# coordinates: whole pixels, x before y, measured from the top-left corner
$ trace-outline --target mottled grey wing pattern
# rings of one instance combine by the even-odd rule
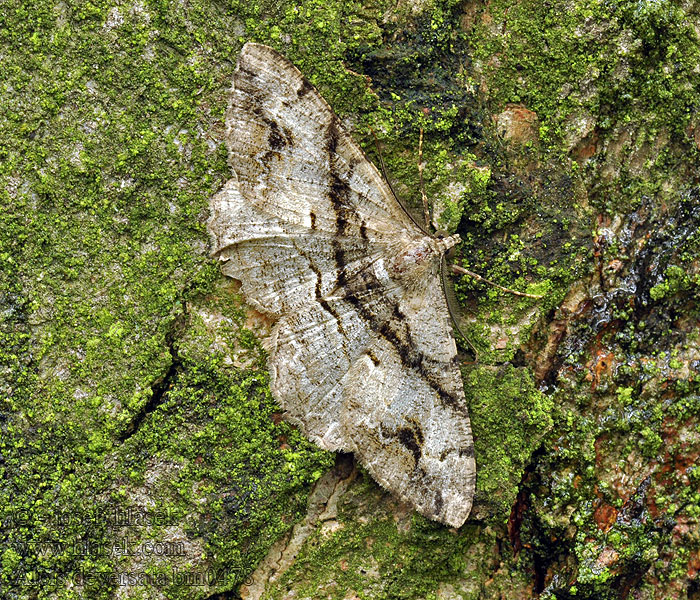
[[[436,272],[432,278],[424,280],[424,286],[396,301],[389,295],[382,317],[388,315],[388,319],[375,325],[379,331],[361,357],[354,362],[346,380],[346,394],[341,419],[357,457],[379,483],[413,504],[420,513],[453,526],[460,526],[469,515],[475,486],[475,464],[471,431],[454,339],[451,335],[450,319]]]
[[[348,236],[367,241],[395,241],[396,231],[421,235],[419,230],[392,196],[386,183],[345,131],[327,103],[295,67],[271,48],[263,45],[248,43],[241,53],[235,74],[230,107],[226,119],[231,166],[238,175],[241,194],[254,205],[288,222],[335,235]],[[317,212],[319,197],[327,200],[327,211]]]
[[[346,235],[341,236],[295,223],[269,213],[242,196],[235,173],[211,202],[210,230],[213,240],[213,252],[223,261],[222,270],[225,274],[242,282],[242,290],[249,303],[258,310],[278,317],[315,303],[319,297],[328,296],[337,286],[339,277],[349,278],[380,257],[391,244],[371,246],[366,240]]]
[[[469,514],[474,489],[475,469],[471,433],[454,341],[439,278],[439,257],[422,278],[399,278],[392,269],[396,256],[425,237],[392,196],[385,182],[342,127],[325,101],[292,64],[268,47],[246,43],[239,60],[227,122],[227,136],[234,176],[212,200],[210,226],[215,254],[223,261],[223,273],[240,280],[248,303],[278,318],[272,333],[270,363],[272,392],[292,422],[324,449],[353,451],[377,481],[429,517],[457,527]]]

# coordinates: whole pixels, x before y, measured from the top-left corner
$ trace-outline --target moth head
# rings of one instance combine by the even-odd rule
[[[433,268],[437,273],[442,256],[451,248],[460,242],[460,235],[454,235],[441,239],[427,236],[406,246],[396,255],[391,263],[391,269],[393,276],[400,278],[419,278],[423,272]]]
[[[458,234],[451,235],[446,232],[437,232],[433,240],[435,248],[439,255],[448,254],[448,257],[454,253],[453,248],[462,241]]]

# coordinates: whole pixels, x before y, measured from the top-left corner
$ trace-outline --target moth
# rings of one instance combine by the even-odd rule
[[[239,56],[225,122],[232,177],[211,200],[209,225],[213,256],[218,257],[224,274],[239,281],[247,303],[276,320],[268,346],[272,394],[284,410],[286,419],[324,450],[352,452],[378,483],[430,519],[459,528],[471,511],[476,472],[472,436],[453,332],[441,280],[445,252],[460,241],[458,234],[440,240],[422,231],[396,199],[387,183],[347,132],[322,96],[292,63],[268,46],[247,42]]]

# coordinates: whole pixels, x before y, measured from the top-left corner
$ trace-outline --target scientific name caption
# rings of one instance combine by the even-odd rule
[[[10,578],[10,583],[16,587],[38,587],[43,588],[49,585],[63,585],[70,583],[77,586],[96,585],[101,587],[114,586],[122,586],[163,587],[176,585],[193,587],[202,586],[210,587],[215,585],[228,584],[233,579],[240,581],[241,570],[233,569],[179,569],[173,568],[168,571],[155,572],[135,571],[98,571],[81,569],[67,576],[62,574],[40,574],[32,573],[18,574]],[[252,582],[252,578],[248,577],[243,583],[249,586]]]
[[[17,557],[47,559],[53,556],[90,562],[95,559],[136,560],[137,564],[148,556],[159,564],[155,570],[103,570],[79,568],[70,574],[16,570],[6,581],[18,587],[39,587],[51,584],[59,585],[69,583],[77,585],[166,587],[171,585],[192,586],[211,586],[242,580],[243,569],[195,567],[183,568],[167,565],[167,559],[176,557],[191,558],[187,540],[165,540],[143,539],[149,528],[174,526],[183,520],[170,510],[109,506],[100,508],[91,508],[80,511],[63,511],[47,515],[37,514],[30,510],[18,510],[5,517],[0,524],[0,533],[5,539],[3,543],[4,552],[13,551]],[[26,539],[27,534],[42,527],[51,531],[47,540]],[[83,536],[67,541],[63,533],[69,531],[84,532]],[[95,540],[101,535],[114,536],[110,541]]]

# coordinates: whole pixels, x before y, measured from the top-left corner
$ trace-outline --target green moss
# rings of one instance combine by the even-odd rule
[[[680,266],[671,265],[666,271],[665,280],[651,288],[649,293],[651,298],[656,301],[668,296],[671,296],[681,291],[686,291],[692,287],[691,279]]]
[[[244,376],[222,366],[224,355],[212,351],[206,362],[198,352],[191,363],[187,353],[183,359],[182,373],[168,394],[167,399],[141,428],[138,437],[129,440],[130,445],[124,458],[124,469],[134,455],[157,456],[161,460],[179,465],[176,476],[164,481],[159,492],[162,500],[179,514],[187,515],[185,529],[188,534],[205,542],[205,555],[210,569],[226,572],[229,576],[219,583],[226,589],[239,585],[253,566],[265,556],[272,541],[287,530],[304,512],[309,487],[332,463],[332,457],[320,451],[286,423],[272,419],[277,409],[269,394],[266,374],[256,369]],[[205,339],[192,333],[189,341],[193,349]],[[187,594],[186,586],[172,586],[171,593]],[[181,436],[183,425],[194,432],[191,436]],[[187,352],[187,339],[180,353]]]
[[[210,564],[236,567],[225,586],[233,587],[299,515],[309,486],[328,465],[328,456],[310,446],[285,425],[276,426],[269,420],[273,408],[261,369],[263,355],[250,332],[241,331],[240,308],[231,311],[235,326],[222,337],[229,346],[245,346],[258,379],[225,366],[197,317],[185,322],[209,353],[174,346],[188,301],[211,291],[219,269],[206,255],[205,220],[208,200],[228,176],[225,148],[218,133],[236,53],[246,38],[266,39],[261,22],[244,35],[246,13],[260,8],[247,3],[244,10],[196,2],[185,8],[168,2],[126,7],[100,3],[35,3],[8,6],[0,36],[3,47],[13,48],[12,59],[3,62],[0,161],[2,181],[0,302],[3,310],[0,359],[3,381],[2,471],[13,476],[2,481],[2,545],[21,549],[17,565],[5,554],[3,587],[11,584],[43,598],[56,590],[70,598],[62,583],[82,570],[114,573],[117,564],[109,559],[75,556],[69,549],[78,539],[103,545],[115,537],[99,517],[113,502],[125,506],[134,488],[145,484],[154,456],[180,464],[180,476],[149,499],[177,509],[177,515],[193,514],[193,503],[217,517],[204,533],[192,522],[187,534],[203,543]],[[326,14],[330,30],[366,36],[372,28],[371,14],[349,26],[350,8],[309,3],[303,8]],[[235,495],[233,485],[252,491],[249,524],[230,530],[237,518],[222,508],[221,499]],[[326,88],[360,79],[345,72],[340,59],[344,44],[337,44],[335,69],[314,69],[329,78]],[[86,515],[94,505],[94,519],[63,526],[57,511]],[[37,555],[36,544],[57,541],[62,549],[48,556]],[[298,32],[295,43],[321,39],[316,31]],[[88,586],[92,598],[109,595],[109,587]],[[294,29],[308,18],[301,14],[282,26]],[[194,468],[195,451],[208,458],[202,467]],[[29,522],[18,524],[19,513],[29,515]],[[191,588],[176,592],[190,598]],[[23,583],[44,582],[28,589]],[[356,98],[339,90],[338,97]],[[150,404],[161,393],[160,405]]]
[[[510,513],[524,470],[541,441],[552,426],[552,400],[535,389],[532,378],[525,369],[518,369],[509,366],[499,369],[484,367],[473,368],[465,377],[465,388],[475,443],[477,467],[477,501],[487,503],[495,520],[506,520]]]
[[[608,119],[601,124],[610,128],[614,120],[629,121],[633,111],[642,107],[652,117],[657,128],[669,126],[680,132],[687,124],[689,116],[685,108],[692,102],[692,70],[697,54],[697,40],[681,7],[668,3],[646,2],[620,2],[613,9],[601,1],[552,6],[534,2],[518,3],[506,0],[489,5],[488,28],[492,22],[503,26],[506,36],[493,36],[482,30],[476,37],[475,55],[484,61],[496,54],[500,59],[487,67],[491,83],[490,92],[496,102],[521,102],[538,114],[546,137],[561,137],[563,120],[581,106]],[[570,82],[590,83],[599,88],[603,98],[589,94],[586,100]],[[615,70],[623,67],[625,76],[615,74]],[[671,36],[662,35],[666,28],[673,31]]]
[[[337,521],[331,521],[332,529],[316,528],[300,549],[293,564],[269,589],[266,598],[283,598],[291,595],[316,597],[322,593],[324,597],[339,599],[354,595],[360,598],[438,598],[438,590],[452,584],[459,588],[461,597],[477,600],[483,588],[483,573],[495,564],[496,531],[467,523],[458,532],[417,516],[395,511],[387,512],[387,496],[378,492],[376,485],[362,473],[360,480],[354,483],[340,499]],[[491,585],[506,594],[523,583],[524,578],[516,571],[516,561],[505,558],[510,570],[503,578],[497,576]]]
[[[620,155],[596,156],[587,167],[589,173],[594,174],[593,164],[612,163],[621,175],[612,181],[604,177],[592,182],[595,200],[606,210],[634,206],[641,194],[661,193],[665,173],[683,171],[688,154],[697,156],[697,148],[688,138],[687,132],[694,109],[697,82],[693,70],[698,58],[697,36],[684,9],[674,3],[624,1],[612,7],[603,1],[553,5],[506,0],[490,4],[472,38],[478,72],[488,84],[488,91],[495,113],[509,103],[523,104],[538,115],[540,139],[549,153],[568,152],[577,127],[586,120],[582,136],[588,141],[609,135],[612,139],[624,137],[623,130],[633,131],[634,140],[628,143],[627,162]],[[661,134],[668,135],[679,146],[652,149],[654,140]],[[643,168],[630,168],[629,153],[639,156],[631,161],[643,163]]]

